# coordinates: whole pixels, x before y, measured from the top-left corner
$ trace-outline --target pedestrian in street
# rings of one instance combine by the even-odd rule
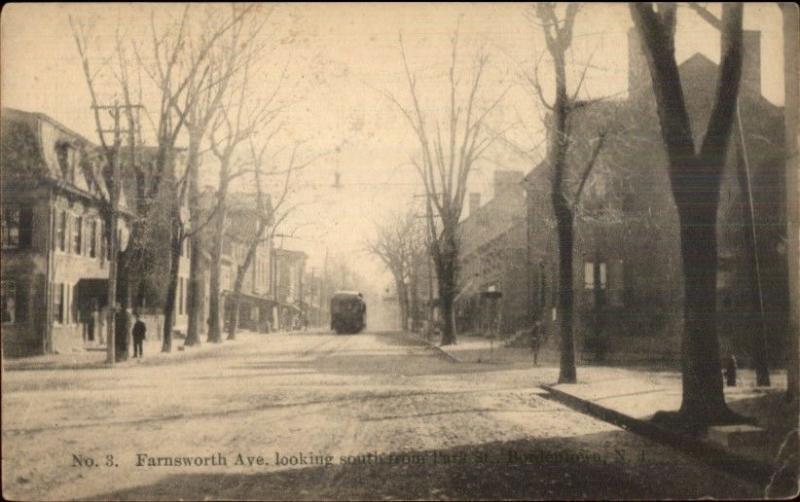
[[[143,357],[143,342],[146,338],[146,327],[145,323],[141,319],[138,311],[135,315],[135,322],[133,328],[134,358],[138,357],[141,358]]]
[[[536,320],[531,330],[531,348],[533,355],[534,365],[538,365],[538,356],[542,341],[542,325],[540,320]]]

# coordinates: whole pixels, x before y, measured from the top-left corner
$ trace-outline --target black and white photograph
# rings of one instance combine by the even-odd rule
[[[504,3],[51,3],[6,3],[0,13],[0,105],[2,497],[14,501],[123,500],[730,500],[796,498],[800,476],[800,134],[800,9],[795,3],[592,3],[562,2]]]

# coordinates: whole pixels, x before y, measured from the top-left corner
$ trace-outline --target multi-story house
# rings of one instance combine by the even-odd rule
[[[250,248],[255,234],[258,217],[255,200],[253,194],[230,194],[228,198],[227,223],[223,242],[221,290],[225,307],[225,320],[231,319],[235,305],[234,296],[237,275],[241,267],[245,266]],[[271,287],[272,258],[272,244],[268,234],[260,239],[255,248],[249,264],[242,277],[239,301],[239,327],[255,331],[266,332],[270,326],[276,326],[277,307]],[[272,203],[267,199],[267,212]]]
[[[104,343],[109,270],[106,215],[108,192],[103,176],[103,159],[96,146],[85,138],[46,115],[4,108],[2,112],[2,149],[0,153],[0,181],[2,185],[2,343],[4,355],[26,355],[66,351]],[[128,221],[131,214],[123,193],[120,202],[120,241],[123,248],[127,245]]]
[[[629,32],[629,92],[626,98],[595,103],[575,113],[572,120],[572,149],[567,160],[571,176],[577,177],[591,153],[590,140],[605,130],[608,135],[584,190],[575,220],[574,280],[576,344],[583,359],[675,360],[679,357],[683,294],[677,212],[672,197],[649,71],[636,34]],[[783,189],[783,110],[762,97],[760,83],[760,33],[747,30],[744,37],[744,58],[739,103],[743,138],[734,130],[723,176],[718,215],[718,305],[722,348],[747,362],[759,321],[756,277],[751,251],[752,227],[746,222],[747,170],[751,181],[761,285],[771,354],[780,354],[787,310],[786,262],[781,250],[785,231]],[[536,317],[544,320],[549,333],[557,333],[558,314],[556,306],[558,251],[551,203],[549,165],[546,159],[526,176],[529,284]],[[678,66],[696,142],[705,129],[716,86],[718,65],[698,52]]]
[[[521,183],[523,176],[522,171],[506,170],[496,170],[494,174],[494,197],[484,205],[480,206],[480,193],[469,194],[469,215],[458,225],[461,244],[460,257],[460,290],[456,307],[456,317],[459,331],[481,330],[483,324],[489,321],[486,316],[499,317],[501,331],[508,333],[524,327],[530,322],[526,279],[525,198]],[[487,301],[481,294],[489,291],[499,292],[502,296],[497,300],[498,305],[488,308]]]

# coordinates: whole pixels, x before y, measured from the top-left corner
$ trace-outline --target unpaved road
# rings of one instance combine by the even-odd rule
[[[567,408],[546,398],[537,385],[555,381],[557,369],[498,364],[457,364],[442,358],[433,350],[400,333],[369,333],[346,337],[320,333],[249,335],[225,348],[178,360],[151,360],[110,369],[5,371],[2,385],[3,493],[6,498],[27,500],[82,499],[401,499],[694,498],[706,496],[726,498],[759,496],[757,488],[734,479],[674,451]]]

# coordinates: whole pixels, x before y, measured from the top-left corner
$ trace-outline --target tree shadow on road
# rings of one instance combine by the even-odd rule
[[[154,483],[97,495],[89,500],[181,500],[222,499],[293,500],[422,500],[594,499],[691,498],[709,497],[727,499],[759,497],[760,487],[737,482],[710,469],[699,469],[692,461],[666,463],[659,457],[639,458],[638,443],[630,444],[631,434],[617,430],[574,437],[491,442],[474,445],[423,451],[399,451],[391,453],[361,452],[314,452],[321,456],[329,455],[331,465],[317,465],[280,470],[275,465],[251,468],[266,471],[250,473],[224,473],[235,462],[236,452],[226,453],[227,466],[205,467],[206,472],[169,474]],[[274,464],[275,452],[262,452]],[[289,457],[296,456],[297,452],[279,452]],[[253,455],[259,452],[241,452],[245,455]]]

